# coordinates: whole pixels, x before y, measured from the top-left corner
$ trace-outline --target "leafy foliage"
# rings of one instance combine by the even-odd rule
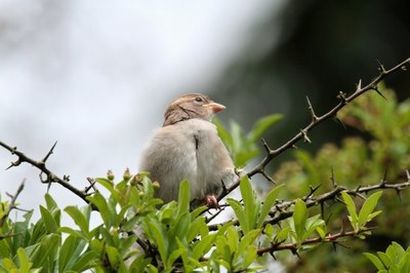
[[[33,212],[27,212],[21,219],[13,220],[7,215],[16,206],[12,202],[4,201],[0,202],[0,272],[83,272],[89,270],[100,272],[255,272],[271,261],[269,254],[291,267],[299,265],[287,256],[298,254],[302,261],[309,261],[297,272],[317,272],[317,268],[333,267],[335,272],[348,271],[352,268],[363,268],[370,265],[365,256],[373,263],[380,272],[409,272],[409,252],[395,242],[384,252],[366,253],[362,260],[350,253],[365,250],[364,240],[349,241],[353,248],[352,252],[330,251],[324,244],[336,245],[343,238],[371,239],[370,229],[377,223],[383,228],[387,219],[393,219],[399,215],[401,220],[408,213],[398,209],[408,207],[407,203],[397,205],[397,198],[387,191],[381,200],[382,191],[362,194],[354,190],[360,184],[379,181],[388,166],[390,179],[400,179],[400,170],[410,167],[410,144],[408,136],[410,132],[410,102],[398,105],[392,92],[383,89],[387,102],[376,96],[365,96],[339,116],[342,121],[366,133],[369,141],[357,137],[344,140],[339,148],[333,144],[326,144],[315,156],[303,150],[295,151],[295,161],[284,163],[274,175],[281,184],[270,189],[261,198],[254,190],[248,176],[242,177],[239,186],[242,199],[228,198],[221,208],[231,207],[234,215],[220,222],[211,221],[212,217],[208,212],[219,213],[205,207],[191,208],[189,182],[181,180],[178,200],[165,204],[154,195],[159,185],[156,181],[151,181],[147,173],[131,174],[127,170],[118,182],[110,172],[106,177],[94,178],[97,190],[87,196],[88,204],[82,207],[69,206],[61,210],[50,194],[45,194],[45,204],[39,207],[40,219],[32,221]],[[258,121],[249,133],[245,134],[238,124],[232,122],[229,131],[216,120],[219,133],[232,154],[237,166],[243,166],[260,153],[260,147],[257,143],[265,131],[280,120],[280,115],[272,115]],[[327,202],[320,202],[314,199],[322,190],[324,195],[337,188],[337,182],[351,188],[338,191]],[[70,217],[75,223],[71,226],[61,226],[61,217]],[[404,228],[392,226],[393,220],[389,225],[391,234],[402,234]],[[312,189],[312,185],[322,184],[318,193]],[[333,180],[328,178],[332,168],[334,172]],[[343,266],[338,268],[341,258],[345,258]],[[389,213],[386,217],[378,207]]]
[[[296,198],[307,193],[311,185],[321,185],[317,193],[326,192],[332,189],[334,183],[355,189],[361,185],[377,184],[386,179],[390,181],[403,181],[403,170],[410,169],[410,100],[398,103],[393,91],[380,85],[379,89],[387,99],[380,97],[376,92],[360,97],[338,115],[339,119],[347,126],[353,127],[353,131],[359,135],[344,138],[339,145],[331,143],[325,144],[315,155],[303,150],[294,151],[295,160],[283,163],[273,176],[276,181],[281,181],[287,185],[287,190],[283,192],[290,198]],[[399,238],[403,242],[410,243],[410,237],[406,225],[401,225],[402,221],[410,216],[409,191],[401,191],[399,199],[395,191],[385,191],[382,199],[375,193],[364,202],[363,197],[358,195],[346,197],[346,193],[341,195],[347,210],[338,202],[327,202],[324,208],[324,218],[329,222],[328,227],[332,229],[342,226],[346,226],[344,213],[348,212],[348,221],[354,230],[358,230],[365,225],[377,226],[377,237],[370,236],[364,241],[353,241],[348,244],[350,249],[340,248],[335,253],[330,246],[317,248],[306,254],[306,259],[310,262],[297,270],[301,272],[317,272],[317,268],[321,268],[325,271],[340,272],[370,271],[369,264],[364,257],[355,254],[377,244],[388,244],[390,240],[395,240]],[[372,211],[374,204],[378,202],[381,209],[386,213],[377,210]],[[386,241],[381,243],[378,236],[384,237]],[[289,268],[298,265],[289,264]],[[356,209],[361,206],[361,210]]]
[[[386,250],[386,252],[377,252],[377,256],[371,253],[363,253],[374,265],[378,269],[378,273],[410,273],[410,247],[407,248],[407,250],[404,250],[401,245],[393,241]]]

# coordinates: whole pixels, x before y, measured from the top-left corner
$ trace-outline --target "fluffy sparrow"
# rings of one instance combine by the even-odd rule
[[[149,171],[152,181],[158,181],[160,185],[157,196],[167,202],[177,199],[179,183],[186,178],[190,183],[191,195],[191,200],[199,200],[212,207],[218,207],[216,196],[221,192],[223,186],[232,182],[237,177],[232,160],[227,150],[218,135],[216,127],[210,120],[215,113],[222,111],[226,107],[213,101],[208,97],[201,94],[194,93],[181,96],[170,103],[165,112],[163,126],[156,131],[143,154],[140,170]]]

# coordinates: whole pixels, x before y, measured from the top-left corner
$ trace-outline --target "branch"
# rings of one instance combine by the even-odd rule
[[[402,190],[410,187],[410,177],[407,177],[406,182],[396,183],[388,183],[384,178],[380,183],[375,185],[363,186],[357,188],[353,190],[340,186],[335,186],[333,190],[320,195],[315,197],[311,196],[305,200],[306,205],[308,208],[311,207],[321,205],[325,202],[331,200],[335,200],[340,194],[343,191],[351,195],[355,195],[366,194],[372,191],[379,190],[388,190],[386,189],[394,190],[398,193]],[[276,224],[282,220],[290,217],[293,215],[293,211],[287,211],[295,202],[293,199],[292,201],[288,201],[277,204],[274,208],[270,213],[271,219],[266,222],[265,225],[268,223],[272,224]],[[408,174],[408,171],[405,172]]]
[[[320,243],[337,243],[339,239],[347,237],[354,237],[372,230],[371,228],[367,228],[357,231],[351,231],[345,232],[343,230],[337,233],[333,234],[329,234],[323,238],[317,237],[307,239],[301,243],[297,244],[298,243],[282,243],[272,244],[271,246],[259,249],[257,251],[258,256],[261,256],[266,253],[272,253],[276,251],[288,250],[296,254],[298,249],[302,246],[315,244]]]
[[[69,183],[69,176],[65,175],[61,178],[55,174],[50,170],[46,166],[46,162],[49,158],[51,154],[52,154],[57,143],[54,144],[46,155],[43,159],[38,161],[31,158],[27,156],[16,147],[12,147],[0,141],[0,146],[4,147],[7,150],[12,154],[17,156],[17,160],[12,162],[10,166],[5,170],[18,166],[22,163],[27,163],[37,168],[40,172],[40,182],[49,184],[54,183],[59,184],[73,193],[79,197],[87,203],[90,203],[86,198],[87,194],[76,188]]]
[[[307,196],[303,198],[307,207],[308,208],[316,206],[323,206],[326,201],[333,200],[337,200],[342,191],[355,196],[368,193],[377,190],[395,190],[398,194],[405,189],[410,188],[410,173],[406,169],[406,181],[399,183],[388,183],[385,177],[379,183],[374,185],[364,186],[357,187],[356,189],[349,189],[345,187],[334,184],[333,188],[331,191],[315,196],[313,194],[317,189],[318,187],[311,188],[310,192]],[[295,203],[295,200],[291,200],[289,201],[279,201],[273,208],[270,212],[268,216],[272,217],[264,222],[263,226],[270,224],[274,225],[285,219],[289,218],[293,216],[294,211],[290,209]],[[209,230],[213,231],[217,230],[219,225],[225,224],[227,222],[209,225],[208,224]],[[229,222],[233,221],[232,222],[234,226],[239,224],[238,220],[234,220],[230,219]],[[334,177],[332,177],[332,182],[334,183]]]
[[[296,143],[302,140],[311,143],[308,133],[317,126],[328,119],[336,116],[339,111],[358,97],[369,91],[373,90],[379,94],[382,95],[376,86],[385,78],[391,74],[400,70],[406,71],[405,66],[410,63],[410,58],[408,58],[390,69],[386,70],[383,66],[379,66],[380,73],[369,83],[362,87],[362,81],[360,80],[355,89],[350,95],[340,92],[337,98],[339,99],[339,103],[337,104],[327,112],[319,117],[314,110],[309,98],[307,96],[308,110],[310,111],[311,119],[310,123],[303,128],[294,136],[276,149],[270,149],[265,141],[264,145],[267,155],[252,169],[245,174],[250,178],[257,174],[261,174],[265,177],[265,167],[275,158],[285,151],[294,147]],[[232,191],[239,186],[240,182],[238,178],[232,185],[218,197],[218,201],[227,195]]]
[[[2,227],[4,223],[7,219],[10,213],[13,209],[17,208],[16,203],[16,201],[21,192],[23,191],[24,187],[25,180],[23,180],[14,195],[8,195],[11,197],[11,201],[9,207],[8,207],[6,212],[0,219],[0,227]]]

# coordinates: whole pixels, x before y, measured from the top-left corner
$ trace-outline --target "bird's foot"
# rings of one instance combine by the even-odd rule
[[[215,195],[206,195],[204,199],[204,202],[207,207],[212,208],[218,208],[220,207],[217,199]]]

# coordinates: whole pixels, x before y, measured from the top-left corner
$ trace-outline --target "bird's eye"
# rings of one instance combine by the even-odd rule
[[[202,97],[198,96],[196,98],[195,96],[195,101],[198,102],[203,102],[204,101]]]

